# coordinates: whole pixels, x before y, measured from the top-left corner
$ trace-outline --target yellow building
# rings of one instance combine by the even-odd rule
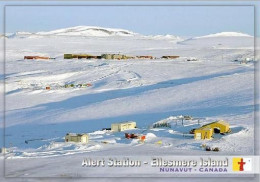
[[[89,139],[89,138],[88,134],[79,134],[71,133],[67,133],[65,137],[65,142],[69,142],[84,143],[88,143]]]
[[[127,121],[125,122],[115,123],[111,124],[111,130],[117,132],[123,131],[125,130],[132,129],[136,128],[136,122],[132,121]]]
[[[229,123],[226,122],[222,120],[221,120],[214,122],[204,125],[201,127],[194,130],[194,139],[211,139],[214,133],[227,133],[231,131],[230,128]]]
[[[211,139],[213,134],[213,129],[211,128],[204,127],[206,128],[201,128],[195,129],[194,134],[194,138],[197,139]]]

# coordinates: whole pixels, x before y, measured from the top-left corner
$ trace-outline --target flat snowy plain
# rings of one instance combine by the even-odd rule
[[[145,36],[128,31],[106,29],[105,33],[99,29],[87,27],[76,27],[74,28],[35,34],[27,33],[17,33],[6,39],[6,75],[0,74],[1,82],[6,84],[5,142],[8,152],[5,156],[5,173],[7,177],[81,177],[88,176],[94,172],[81,169],[81,161],[88,156],[117,156],[190,155],[254,155],[254,61],[244,65],[234,61],[254,57],[254,38],[244,34],[231,32],[192,38],[183,38],[169,35]],[[221,119],[230,123],[233,133],[223,136],[217,136],[211,140],[203,141],[195,140],[191,137],[183,137],[183,132],[189,131],[195,123],[185,121],[184,126],[172,119],[181,115],[187,115],[204,118],[201,124]],[[95,55],[106,53],[120,53],[128,55],[151,55],[157,57],[165,55],[180,55],[179,59],[129,60],[63,60],[63,53],[87,53]],[[104,128],[109,128],[112,122],[135,120],[139,128],[130,132],[143,133],[148,136],[144,143],[140,143],[136,140],[129,140],[124,138],[124,133],[114,133],[100,130]],[[90,141],[87,145],[64,143],[64,137],[67,132],[84,133],[90,133]],[[152,124],[161,120],[168,120],[171,124],[172,128],[149,129]],[[24,55],[36,55],[56,57],[56,60],[23,60]],[[80,84],[91,83],[92,87],[82,88],[63,88],[65,84]],[[208,152],[201,148],[202,144],[220,148],[220,152],[216,153]],[[196,57],[198,61],[186,61],[191,57]],[[51,90],[46,90],[45,86],[51,86]],[[155,143],[162,141],[160,145]]]

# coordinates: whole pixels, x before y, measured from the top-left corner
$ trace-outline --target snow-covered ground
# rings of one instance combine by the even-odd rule
[[[6,156],[6,176],[61,176],[67,172],[66,165],[74,166],[86,156],[102,155],[107,156],[112,155],[127,156],[142,155],[212,155],[212,152],[207,152],[200,146],[204,144],[220,148],[220,152],[213,155],[253,155],[254,148],[254,61],[247,64],[240,64],[237,60],[252,59],[254,54],[254,38],[241,33],[229,32],[206,36],[187,39],[169,35],[163,36],[144,36],[127,30],[109,29],[97,27],[80,27],[72,28],[47,32],[33,33],[17,33],[6,39],[6,103],[5,144],[9,152]],[[176,122],[170,119],[181,115],[187,115],[204,118],[200,124],[222,119],[230,123],[233,132],[224,136],[215,136],[213,140],[200,141],[187,134],[190,129],[198,126],[196,121],[185,121],[183,126],[180,120]],[[63,53],[86,53],[97,55],[104,53],[120,53],[132,56],[139,55],[150,55],[160,58],[151,60],[140,59],[128,60],[63,60]],[[138,128],[129,132],[144,134],[148,137],[145,142],[124,138],[124,132],[101,131],[102,128],[109,128],[112,123],[128,120],[136,121]],[[64,137],[67,132],[84,133],[90,133],[90,142],[86,145],[80,144],[64,143]],[[24,55],[34,55],[56,57],[56,60],[23,60]],[[151,128],[153,124],[161,120],[171,122],[171,127],[155,129]],[[90,87],[65,88],[64,84],[85,84],[90,83]],[[86,171],[80,172],[75,169],[67,176],[86,176]],[[159,59],[164,55],[180,55],[179,59]],[[186,61],[193,56],[199,61]],[[1,73],[0,77],[2,84],[5,76]],[[45,86],[50,86],[52,90],[46,90]]]

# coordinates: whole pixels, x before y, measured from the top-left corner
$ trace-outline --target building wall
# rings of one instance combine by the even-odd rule
[[[124,57],[122,55],[118,55],[116,54],[111,57],[114,59],[122,59]]]
[[[209,129],[205,129],[201,128],[203,129],[199,128],[201,129],[196,129],[194,132],[194,138],[197,139],[211,139],[213,134],[213,130],[211,128]],[[200,138],[198,137],[199,135],[200,137]]]
[[[67,135],[66,134],[65,141],[70,142],[80,142],[80,138],[82,137],[78,136],[75,136]]]
[[[89,142],[89,138],[88,135],[82,135],[81,138],[81,143],[88,143]]]
[[[73,57],[73,55],[71,54],[64,54],[64,59],[72,59]]]
[[[195,131],[194,134],[194,139],[202,139],[202,136],[201,131]]]
[[[65,138],[65,142],[77,142],[78,143],[79,142],[84,143],[88,143],[88,135],[76,136],[66,135]]]
[[[134,122],[130,122],[132,123],[124,123],[120,124],[120,130],[122,131],[130,129],[134,129],[136,127],[136,123]]]
[[[77,59],[86,58],[90,58],[94,56],[87,54],[64,54],[64,59],[68,59],[79,58]]]
[[[110,54],[102,54],[101,57],[105,59],[112,59],[112,55]]]
[[[119,129],[119,125],[117,124],[112,124],[111,127],[112,132],[113,131],[117,131],[115,132],[120,131]]]
[[[101,57],[105,59],[126,59],[127,57],[127,56],[119,54],[102,54]]]

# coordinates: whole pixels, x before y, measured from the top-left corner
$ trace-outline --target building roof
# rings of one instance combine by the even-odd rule
[[[203,128],[216,123],[223,125],[228,125],[230,124],[222,120],[219,120],[211,123],[209,123],[207,124],[202,126],[201,128]]]
[[[194,130],[204,130],[205,131],[212,130],[212,128],[208,127],[201,127]]]
[[[163,55],[165,56],[161,56],[164,57],[180,57],[176,55]]]
[[[120,124],[133,123],[137,123],[134,121],[122,121],[124,122],[112,123],[113,124]]]
[[[229,125],[229,123],[227,123],[227,122],[223,120],[220,120],[215,122],[217,123],[225,125]]]
[[[75,136],[79,136],[88,135],[85,133],[80,134],[74,133],[68,133],[66,135]]]

